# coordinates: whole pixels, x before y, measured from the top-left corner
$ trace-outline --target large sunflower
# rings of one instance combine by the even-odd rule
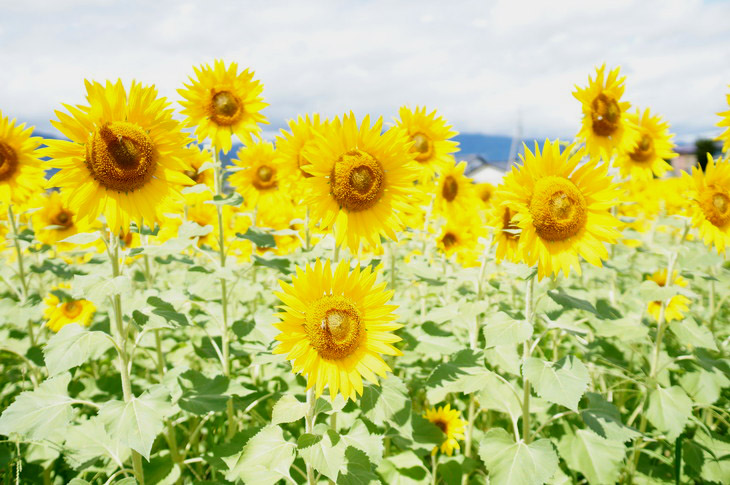
[[[541,153],[536,143],[534,155],[526,146],[522,166],[514,167],[502,188],[503,204],[517,212],[513,219],[521,229],[520,240],[520,250],[529,265],[538,265],[538,278],[562,272],[568,276],[572,267],[580,274],[579,255],[593,265],[602,266],[601,260],[608,256],[604,242],[613,243],[621,236],[617,228],[620,222],[609,213],[608,209],[617,203],[618,191],[607,174],[607,164],[598,166],[594,160],[578,167],[582,157],[582,151],[573,152],[574,145],[570,145],[561,151],[560,141],[551,142],[546,140]]]
[[[288,172],[292,175],[290,183],[290,191],[294,197],[300,198],[307,186],[301,181],[312,176],[301,168],[310,163],[306,158],[305,149],[313,144],[317,133],[321,130],[323,125],[318,114],[304,117],[300,116],[295,120],[290,120],[288,124],[290,131],[281,130],[282,136],[276,136],[276,150],[283,166],[288,167]]]
[[[621,100],[625,88],[624,83],[626,77],[619,77],[619,68],[615,68],[605,75],[605,64],[596,70],[596,79],[589,78],[589,85],[585,89],[577,86],[573,96],[581,102],[583,114],[582,125],[577,137],[578,141],[584,141],[590,155],[591,159],[609,161],[616,150],[628,152],[635,146],[637,135],[636,131],[628,119],[627,112],[630,107],[630,103]]]
[[[25,124],[16,125],[16,121],[3,116],[0,110],[0,206],[7,210],[6,204],[23,204],[43,186],[43,172],[39,163],[36,149],[42,142],[42,138],[32,137],[33,127],[25,128]]]
[[[730,151],[730,110],[718,113],[719,117],[720,116],[724,118],[716,124],[720,127],[725,127],[725,129],[717,139],[723,141],[723,151],[726,152]],[[727,102],[730,106],[730,93],[726,97]]]
[[[128,231],[131,220],[141,226],[142,220],[152,227],[162,212],[173,206],[175,201],[180,199],[181,185],[193,183],[182,171],[192,169],[186,160],[188,153],[185,147],[188,140],[174,119],[165,98],[158,98],[156,89],[133,81],[128,94],[121,82],[103,84],[86,81],[88,106],[76,106],[64,105],[71,115],[56,111],[59,120],[51,123],[71,140],[47,140],[47,148],[41,149],[41,155],[50,157],[48,167],[62,169],[49,180],[48,186],[61,188],[65,206],[76,214],[79,219],[92,224],[103,213],[110,229],[116,233]]]
[[[245,143],[250,143],[252,134],[258,134],[261,130],[257,123],[268,124],[266,117],[259,112],[268,105],[262,101],[263,84],[253,79],[254,73],[247,69],[239,73],[237,63],[230,63],[227,68],[222,60],[215,60],[212,68],[206,64],[194,69],[196,78],[190,77],[190,84],[184,84],[185,88],[177,91],[186,100],[179,102],[183,107],[182,114],[186,116],[185,126],[194,127],[199,143],[208,137],[216,149],[228,153],[232,146],[231,138],[234,133]]]
[[[719,160],[716,164],[712,156],[708,154],[708,161],[704,172],[698,167],[694,167],[691,177],[684,172],[683,177],[690,187],[689,196],[694,202],[691,209],[692,222],[693,226],[699,229],[700,235],[707,247],[715,246],[720,254],[724,254],[726,248],[730,243],[730,160]]]
[[[338,393],[353,400],[364,391],[362,377],[374,384],[378,384],[376,374],[384,378],[389,368],[380,355],[402,355],[392,344],[402,339],[391,332],[403,326],[393,321],[397,318],[393,313],[397,306],[387,304],[394,292],[385,289],[386,283],[375,284],[377,275],[370,268],[350,270],[350,262],[340,261],[333,274],[329,261],[323,263],[318,259],[313,266],[307,265],[305,271],[298,267],[291,285],[281,281],[282,292],[275,293],[284,303],[278,316],[281,321],[274,325],[282,332],[275,337],[280,343],[274,350],[274,354],[286,354],[286,358],[292,361],[293,371],[305,375],[308,389],[314,387],[318,398],[326,385],[329,389],[330,396],[333,400]]]
[[[397,128],[404,131],[408,140],[413,142],[411,149],[421,169],[419,180],[426,182],[431,180],[435,175],[453,161],[452,153],[458,151],[458,142],[450,140],[459,133],[454,131],[444,118],[436,116],[436,110],[427,114],[426,107],[416,107],[415,111],[403,105],[399,111],[400,119],[396,120]]]
[[[647,108],[643,113],[637,112],[628,115],[628,120],[638,128],[639,137],[629,150],[619,152],[615,163],[619,168],[622,176],[634,179],[648,179],[655,175],[660,178],[672,167],[665,161],[678,156],[673,150],[672,139],[674,135],[669,133],[669,124],[657,116],[652,116]]]
[[[685,295],[676,295],[671,297],[665,308],[665,320],[668,322],[675,320],[682,320],[685,313],[689,311],[688,305],[690,301]],[[664,287],[667,282],[667,269],[656,271],[650,276],[647,275],[646,279],[652,280],[659,286]],[[662,301],[653,301],[648,304],[648,312],[655,320],[659,320]],[[687,287],[687,282],[683,277],[679,276],[675,269],[673,272],[672,284],[681,287]]]
[[[452,216],[466,213],[474,210],[481,203],[476,194],[475,187],[471,179],[464,174],[467,164],[463,161],[456,164],[453,161],[443,166],[436,185],[435,209],[437,213],[445,215],[447,218]]]
[[[426,419],[437,426],[446,435],[444,440],[440,446],[435,446],[432,451],[432,455],[435,455],[440,448],[441,452],[451,456],[455,450],[459,450],[460,448],[458,441],[464,439],[464,430],[466,423],[460,418],[460,412],[456,409],[452,409],[448,403],[446,406],[435,408],[427,409],[424,415]]]
[[[323,228],[334,228],[337,245],[346,242],[351,250],[357,251],[362,239],[373,246],[379,246],[381,234],[393,240],[397,239],[396,232],[404,225],[399,213],[411,209],[413,184],[419,172],[402,131],[392,129],[382,134],[382,118],[378,119],[374,125],[370,127],[370,117],[366,116],[359,127],[352,113],[325,125],[321,134],[311,146],[305,149],[305,156],[311,163],[303,168],[314,176],[303,181],[308,185],[305,201],[312,209],[313,221],[321,220]]]

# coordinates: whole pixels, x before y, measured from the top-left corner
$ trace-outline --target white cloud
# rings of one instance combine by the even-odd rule
[[[401,104],[424,104],[439,110],[461,131],[511,134],[521,112],[526,136],[569,136],[577,132],[580,107],[571,94],[574,84],[584,84],[596,64],[620,65],[627,76],[626,98],[636,106],[649,107],[666,117],[681,135],[712,132],[718,111],[726,109],[725,94],[730,88],[730,32],[726,27],[730,4],[720,2],[643,0],[588,3],[583,1],[523,2],[444,1],[290,2],[98,2],[76,1],[0,2],[4,14],[0,20],[0,110],[50,131],[49,119],[62,103],[83,103],[83,78],[138,80],[156,85],[169,99],[179,100],[176,90],[192,71],[191,66],[221,58],[253,68],[265,85],[266,113],[275,128],[299,113],[317,111],[329,117],[351,110],[392,118]]]

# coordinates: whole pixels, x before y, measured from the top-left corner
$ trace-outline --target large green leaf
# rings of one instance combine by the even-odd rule
[[[709,371],[699,368],[698,370],[684,374],[680,379],[680,385],[692,398],[696,403],[706,405],[714,404],[721,396],[722,389],[730,385],[730,379],[716,369]]]
[[[373,422],[380,424],[384,422],[389,421],[398,426],[402,426],[408,421],[411,411],[411,401],[406,387],[402,380],[395,376],[390,376],[386,379],[383,379],[380,386],[374,385],[369,385],[365,387],[360,402],[360,407],[364,415]]]
[[[412,451],[409,450],[392,456],[386,457],[382,462],[377,471],[388,485],[425,485],[431,483],[431,472],[423,465],[423,461]]]
[[[295,458],[296,445],[287,441],[284,437],[282,429],[275,425],[268,425],[260,430],[257,434],[250,438],[240,453],[226,460],[230,470],[226,473],[226,479],[230,481],[240,480],[245,483],[268,484],[274,484],[283,479],[293,482],[289,470]]]
[[[361,419],[356,420],[347,434],[342,434],[341,438],[347,445],[352,446],[366,453],[371,463],[378,465],[381,463],[384,451],[383,440],[383,436],[378,434],[371,434]]]
[[[551,402],[562,405],[572,410],[576,410],[581,397],[585,391],[590,380],[588,372],[580,360],[573,356],[568,356],[554,363],[531,357],[526,360],[523,365],[523,374],[530,382],[539,396]]]
[[[347,447],[345,454],[347,462],[345,471],[341,472],[336,482],[339,485],[360,485],[379,484],[380,482],[377,476],[374,472],[371,464],[366,454],[358,449],[351,447]]]
[[[512,436],[503,429],[499,428],[493,428],[486,433],[479,446],[479,455],[484,462],[489,472],[490,483],[496,485],[539,485],[544,483],[552,477],[558,469],[558,458],[551,441],[543,439],[527,444],[523,441],[515,442]]]
[[[427,391],[427,397],[431,403],[437,403],[443,401],[448,393],[472,393],[484,388],[486,378],[490,373],[484,365],[484,356],[482,350],[464,349],[455,354],[449,361],[436,367],[429,377],[426,383]]]
[[[484,388],[479,392],[477,401],[483,409],[487,409],[494,410],[508,414],[513,418],[515,418],[521,415],[522,404],[516,390],[498,378],[496,374],[490,372],[484,378]]]
[[[591,431],[582,429],[573,434],[566,434],[560,441],[558,447],[561,456],[572,470],[582,473],[591,485],[613,485],[617,482],[626,452],[624,442],[604,439]]]
[[[213,378],[209,378],[197,371],[191,370],[187,370],[179,376],[181,386],[183,391],[178,404],[180,408],[197,415],[205,415],[212,411],[219,412],[224,410],[230,397],[227,393],[229,386],[229,378],[222,375],[217,375]]]
[[[505,345],[521,343],[531,337],[533,332],[533,327],[526,320],[516,320],[512,318],[504,312],[498,312],[494,315],[487,318],[483,331],[486,342],[486,348],[491,348],[500,345]]]
[[[674,440],[683,430],[692,412],[692,401],[680,386],[673,386],[668,388],[659,387],[650,393],[649,400],[649,404],[646,415],[650,423],[660,431],[666,433],[668,440]]]
[[[322,474],[331,480],[336,481],[340,471],[345,466],[345,452],[347,445],[335,431],[328,430],[321,435],[304,434],[299,439],[297,445],[299,454],[307,464],[311,466],[318,472]]]
[[[581,415],[584,421],[595,433],[604,438],[614,441],[626,442],[639,436],[639,432],[632,428],[624,425],[621,420],[620,412],[613,404],[606,401],[599,394],[588,392],[586,396],[588,400],[588,407],[581,410]]]
[[[122,469],[130,453],[130,449],[119,442],[112,440],[99,418],[94,417],[76,426],[69,427],[65,433],[65,446],[68,450],[66,457],[69,462],[74,468],[79,469],[91,462],[101,457],[106,457]]]
[[[710,435],[704,428],[698,428],[695,438],[695,442],[703,448],[703,461],[701,471],[702,478],[712,482],[725,484],[730,482],[730,441],[726,436]],[[712,454],[707,451],[712,451]]]
[[[676,336],[679,342],[686,346],[689,345],[697,347],[703,347],[708,349],[718,351],[714,337],[709,329],[700,325],[691,318],[687,318],[679,321],[674,321],[669,324],[669,328]]]
[[[0,435],[8,436],[12,433],[17,433],[31,440],[40,440],[66,428],[72,416],[71,406],[74,401],[69,397],[67,389],[71,378],[70,374],[66,373],[48,379],[39,385],[37,389],[21,393],[9,407],[0,415]]]
[[[149,460],[152,446],[157,435],[162,431],[164,424],[164,419],[175,410],[169,401],[168,390],[159,384],[138,397],[134,397],[128,402],[113,400],[106,403],[99,411],[99,417],[113,441],[136,451]]]
[[[51,376],[59,374],[84,363],[89,359],[96,359],[104,353],[113,345],[108,334],[98,331],[89,331],[74,323],[65,326],[49,340],[43,351],[45,362]]]
[[[272,425],[294,422],[303,419],[307,413],[308,405],[304,402],[299,401],[293,394],[284,394],[277,402],[274,406],[272,412]]]
[[[555,291],[552,290],[548,291],[548,296],[558,304],[567,309],[577,309],[587,311],[596,315],[599,315],[595,307],[591,303],[586,300],[571,296],[565,293],[561,290]]]

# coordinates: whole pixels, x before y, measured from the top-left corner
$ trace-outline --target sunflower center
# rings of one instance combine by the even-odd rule
[[[365,336],[365,332],[360,313],[355,305],[349,298],[342,296],[322,296],[305,315],[305,327],[312,346],[322,358],[337,360],[342,359],[353,353],[361,344]]]
[[[488,203],[492,196],[492,189],[490,188],[485,188],[481,190],[480,194],[480,198],[484,203]]]
[[[600,136],[611,136],[618,128],[621,115],[621,110],[617,101],[612,97],[608,96],[604,93],[600,93],[593,101],[591,105],[591,111],[593,131]]]
[[[548,176],[537,181],[529,206],[536,232],[543,239],[550,241],[562,241],[573,236],[584,227],[587,219],[585,198],[572,181],[562,177]]]
[[[411,140],[413,141],[413,145],[411,149],[412,152],[416,153],[415,159],[422,163],[428,160],[433,154],[433,141],[428,136],[420,132],[418,132],[412,135]]]
[[[126,122],[114,122],[103,125],[92,134],[86,148],[86,165],[94,178],[107,189],[123,192],[133,191],[142,187],[150,181],[157,167],[157,155],[150,135],[137,125]]]
[[[504,212],[502,218],[502,228],[503,232],[507,238],[515,240],[519,238],[519,227],[512,221],[513,213],[509,208],[505,207]]]
[[[639,142],[635,148],[629,155],[632,160],[638,162],[645,162],[653,158],[654,152],[654,143],[652,137],[647,134],[642,134],[641,138]]]
[[[458,243],[458,239],[456,235],[450,232],[448,232],[443,236],[441,241],[445,248],[445,249],[449,249]]]
[[[447,423],[442,420],[436,420],[432,422],[434,423],[433,424],[439,428],[442,432],[447,433],[447,428],[448,430]]]
[[[211,91],[215,94],[212,95],[209,110],[211,120],[220,125],[225,126],[229,126],[239,121],[243,114],[243,106],[239,98],[234,94],[229,91],[224,90],[219,92]]]
[[[68,228],[73,225],[73,221],[72,214],[68,211],[61,209],[58,213],[54,215],[51,219],[52,224],[55,225],[60,226],[64,228]]]
[[[707,220],[717,227],[725,226],[730,221],[730,196],[727,190],[715,185],[710,185],[700,196],[699,204]]]
[[[256,170],[253,179],[253,184],[257,189],[261,190],[265,190],[273,188],[277,186],[276,173],[276,169],[268,165],[260,165]]]
[[[75,301],[70,301],[65,303],[64,303],[62,307],[62,311],[65,317],[71,319],[75,318],[81,313],[82,309],[82,305]]]
[[[382,197],[385,186],[385,173],[380,163],[369,154],[358,149],[353,149],[340,156],[333,167],[330,179],[331,193],[340,206],[351,212],[359,212],[373,207]]]
[[[14,149],[4,142],[0,141],[0,181],[3,181],[11,177],[14,173],[17,167],[18,162],[17,155]]]
[[[444,180],[442,187],[442,195],[448,202],[452,202],[456,197],[458,193],[459,189],[458,183],[454,177],[448,174]]]

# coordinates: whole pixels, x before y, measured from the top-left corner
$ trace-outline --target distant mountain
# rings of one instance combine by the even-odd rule
[[[510,148],[512,141],[511,137],[499,135],[490,135],[475,133],[462,133],[453,138],[459,143],[460,153],[466,155],[477,154],[488,161],[508,161]]]

